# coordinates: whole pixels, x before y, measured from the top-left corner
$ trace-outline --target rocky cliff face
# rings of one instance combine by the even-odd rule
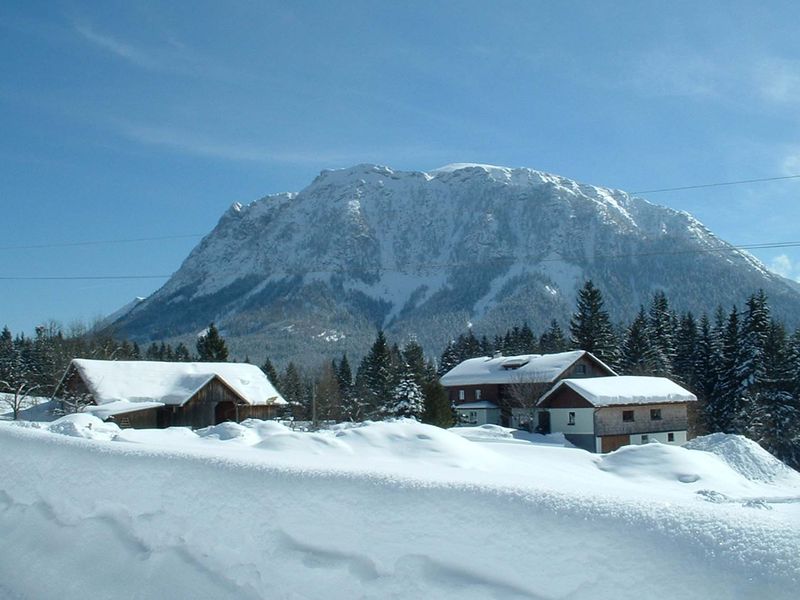
[[[792,322],[800,312],[800,293],[748,254],[734,250],[688,214],[661,207],[619,191],[585,184],[527,168],[513,169],[483,165],[453,165],[431,172],[401,172],[375,165],[360,165],[348,169],[323,172],[300,193],[271,195],[244,206],[235,203],[162,288],[116,322],[116,330],[143,341],[191,338],[213,320],[221,327],[236,355],[311,363],[342,353],[362,354],[382,326],[397,340],[413,335],[431,352],[438,352],[447,340],[472,325],[478,333],[492,334],[525,320],[538,332],[554,317],[566,323],[578,288],[590,277],[601,288],[613,319],[628,321],[656,289],[664,289],[675,308],[712,311],[718,304],[729,307],[759,288],[765,288],[776,314]]]

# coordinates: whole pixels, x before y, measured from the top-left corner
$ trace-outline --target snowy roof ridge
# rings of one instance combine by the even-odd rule
[[[559,389],[563,386],[567,386],[577,392],[595,407],[644,404],[680,403],[697,401],[697,397],[692,393],[666,377],[642,376],[617,376],[613,377],[583,378],[577,379],[563,379],[543,396],[537,404],[542,404]]]
[[[175,362],[147,361],[114,361],[87,359],[72,359],[71,366],[78,370],[98,405],[122,401],[129,402],[158,402],[171,405],[182,405],[213,378],[218,378],[250,405],[279,404],[286,402],[258,366],[245,363]]]
[[[439,378],[443,386],[516,383],[522,380],[532,383],[541,383],[553,381],[578,360],[587,355],[613,374],[613,370],[589,352],[581,350],[549,354],[527,354],[512,356],[479,357],[465,360]]]

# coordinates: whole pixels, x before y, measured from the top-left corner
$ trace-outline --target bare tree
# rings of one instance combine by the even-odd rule
[[[64,394],[57,398],[60,407],[54,411],[58,414],[63,415],[83,412],[87,406],[93,404],[92,398],[90,394],[64,390]]]
[[[502,410],[507,410],[513,417],[514,409],[518,409],[518,425],[522,428],[532,432],[535,426],[534,421],[537,401],[552,387],[552,382],[547,380],[544,373],[528,371],[529,372],[516,372],[512,382],[506,387],[506,406],[501,406]]]
[[[0,392],[0,403],[8,406],[12,413],[13,420],[18,420],[20,411],[35,405],[38,403],[38,398],[32,397],[30,394],[41,387],[38,385],[33,385],[26,381],[20,382],[15,385],[12,385],[5,381],[0,381],[0,389],[9,390],[5,393]]]

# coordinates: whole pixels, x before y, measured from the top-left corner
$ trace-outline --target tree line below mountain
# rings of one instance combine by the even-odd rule
[[[713,315],[674,312],[664,292],[656,292],[629,324],[613,326],[605,309],[601,291],[588,281],[578,294],[576,308],[566,333],[556,319],[537,337],[527,324],[510,328],[502,335],[476,337],[471,329],[449,343],[435,362],[415,340],[390,344],[381,330],[354,373],[346,354],[331,360],[312,370],[303,370],[291,361],[280,371],[267,359],[261,368],[290,404],[284,417],[300,420],[334,421],[410,416],[442,427],[454,424],[454,413],[437,378],[463,360],[479,356],[548,353],[577,349],[588,350],[620,374],[666,376],[695,392],[699,400],[695,430],[698,434],[718,431],[746,435],[795,468],[800,468],[800,328],[790,336],[783,324],[771,316],[767,297],[760,291],[752,295],[741,310],[734,305],[728,312],[720,306]],[[135,343],[87,330],[64,334],[56,323],[36,328],[35,337],[13,336],[7,327],[0,332],[0,391],[6,392],[4,399],[15,415],[29,397],[50,395],[73,357],[119,360],[226,361],[229,354],[224,340],[213,323],[198,339],[194,355],[185,345],[153,344],[143,350]]]

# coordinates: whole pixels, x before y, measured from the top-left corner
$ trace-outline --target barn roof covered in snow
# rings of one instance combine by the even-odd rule
[[[480,357],[465,360],[442,376],[440,382],[445,386],[492,384],[535,383],[544,383],[554,381],[579,359],[586,356],[613,375],[613,370],[588,352],[581,350],[549,354],[530,354],[514,356]]]
[[[238,363],[127,361],[117,361],[74,359],[69,367],[77,370],[91,392],[96,404],[101,405],[119,401],[132,402],[157,402],[169,405],[182,405],[210,381],[216,377],[220,379],[246,402],[253,405],[278,404],[286,403],[262,371],[255,365]]]
[[[570,379],[561,380],[557,385],[541,398],[537,405],[546,406],[549,399],[565,386],[571,388],[595,407],[626,405],[676,403],[692,402],[697,400],[696,396],[676,383],[666,378],[660,377],[638,376],[619,376],[613,377]]]

